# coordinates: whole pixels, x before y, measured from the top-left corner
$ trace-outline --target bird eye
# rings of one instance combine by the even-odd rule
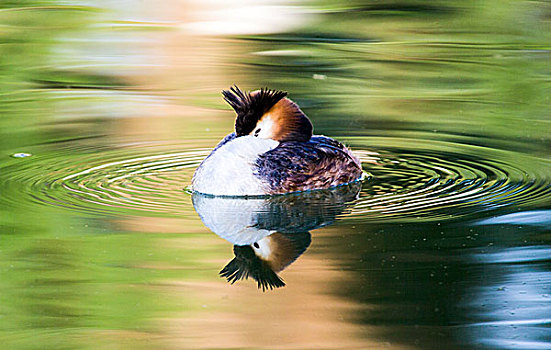
[[[260,128],[259,128],[255,130],[254,135],[256,138],[258,136],[261,130]]]
[[[259,244],[256,242],[252,244],[254,245],[253,246],[258,249],[259,248]]]

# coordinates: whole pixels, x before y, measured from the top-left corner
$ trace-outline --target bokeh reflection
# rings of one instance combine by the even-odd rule
[[[96,1],[20,0],[1,2],[0,125],[0,254],[0,336],[6,349],[64,348],[197,349],[201,348],[398,349],[548,349],[551,342],[549,290],[551,284],[549,123],[551,2],[484,0],[475,2],[365,1],[202,1]],[[216,273],[233,259],[225,241],[210,233],[195,215],[190,198],[182,193],[202,155],[232,128],[233,117],[220,98],[219,90],[236,82],[249,90],[265,86],[289,91],[315,123],[316,133],[332,136],[360,150],[377,152],[377,164],[368,165],[375,178],[351,207],[336,205],[319,214],[310,211],[321,206],[296,204],[311,219],[276,223],[291,216],[240,204],[234,208],[217,207],[258,226],[238,234],[239,224],[217,232],[234,244],[239,256],[259,259],[253,243],[292,247],[278,263],[265,263],[278,278],[282,268],[287,286],[264,294],[245,281],[229,287]],[[31,153],[33,157],[11,158],[16,153]],[[404,189],[420,190],[414,199]]]

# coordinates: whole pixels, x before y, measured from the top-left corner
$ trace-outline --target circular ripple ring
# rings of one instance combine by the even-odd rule
[[[443,220],[451,217],[455,218],[505,206],[528,207],[548,201],[551,193],[551,165],[547,161],[507,151],[492,150],[478,147],[449,144],[445,151],[435,152],[429,149],[410,149],[391,146],[368,149],[352,145],[361,160],[365,171],[371,175],[364,183],[359,197],[347,212],[346,217],[375,221],[394,220]],[[180,216],[191,208],[191,201],[183,189],[190,184],[193,171],[211,150],[205,149],[191,149],[171,153],[135,155],[135,150],[124,149],[107,153],[111,161],[105,161],[106,153],[101,152],[101,158],[85,157],[75,164],[74,157],[68,158],[73,163],[54,162],[39,156],[23,159],[14,159],[3,171],[12,190],[7,192],[2,199],[13,204],[30,203],[68,208],[86,213],[100,213],[118,215]],[[22,201],[21,193],[29,198],[33,201]],[[514,166],[508,163],[509,158],[515,160]],[[32,168],[42,170],[39,174]]]

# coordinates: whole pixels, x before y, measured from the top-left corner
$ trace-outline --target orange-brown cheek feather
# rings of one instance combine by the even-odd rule
[[[285,123],[284,116],[286,112],[284,107],[283,101],[279,101],[262,117],[260,121],[261,121],[265,118],[270,118],[272,125],[272,129],[271,138],[278,141],[281,141],[285,134],[284,123]]]
[[[281,142],[284,139],[287,132],[281,123],[276,121],[274,124],[273,131],[273,139]]]
[[[312,125],[308,118],[305,116],[297,105],[288,99],[283,99],[277,103],[267,112],[274,122],[273,131],[273,139],[279,141],[300,141],[304,142],[309,140],[312,135]]]
[[[276,273],[281,271],[297,259],[297,257],[307,248],[298,246],[296,240],[292,240],[290,237],[279,232],[276,232],[268,237],[271,253],[269,257],[265,261],[271,268]],[[297,233],[294,237],[304,237],[304,233]],[[309,233],[306,233],[307,237],[308,237],[306,246],[309,246]]]

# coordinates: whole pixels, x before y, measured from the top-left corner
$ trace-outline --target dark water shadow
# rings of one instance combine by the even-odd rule
[[[548,241],[550,230],[548,210],[522,212],[466,221],[426,223],[390,224],[367,223],[356,220],[344,220],[339,223],[339,236],[326,235],[317,237],[317,245],[330,247],[324,259],[333,261],[337,269],[345,271],[351,276],[345,282],[335,282],[330,291],[358,305],[351,318],[355,323],[363,325],[371,331],[366,336],[393,344],[422,349],[548,349],[551,339],[551,296],[551,247]]]

